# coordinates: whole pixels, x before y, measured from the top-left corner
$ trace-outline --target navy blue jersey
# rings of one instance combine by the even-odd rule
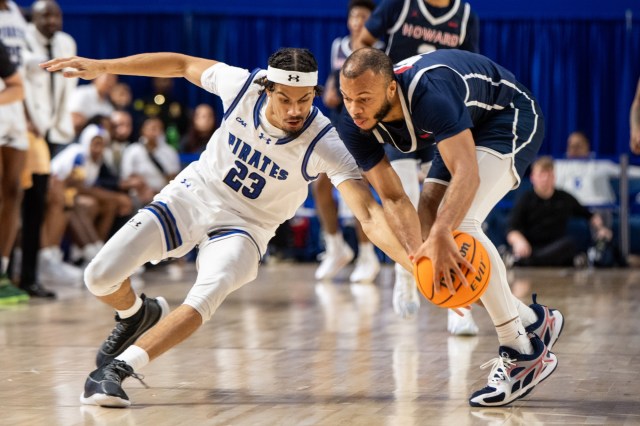
[[[384,156],[383,143],[391,144],[403,152],[412,152],[456,135],[467,129],[471,129],[476,145],[502,156],[514,157],[514,166],[520,178],[540,147],[544,131],[543,117],[535,100],[528,90],[517,81],[512,73],[484,56],[460,50],[448,49],[411,57],[395,65],[395,73],[404,119],[396,122],[380,122],[370,133],[363,133],[353,122],[346,110],[342,114],[338,129],[343,140],[360,167],[366,171],[378,164]],[[437,152],[430,177],[447,181],[450,177]]]
[[[9,54],[5,46],[0,42],[0,78],[4,79],[12,75],[16,72],[16,66],[12,63],[10,59]]]
[[[477,16],[471,12],[470,5],[460,0],[455,0],[448,6],[444,8],[438,8],[427,4],[422,0],[384,0],[375,10],[364,26],[376,38],[382,38],[387,37],[387,45],[386,52],[391,58],[394,63],[415,55],[439,49],[448,49],[455,48],[478,53],[479,27]]]

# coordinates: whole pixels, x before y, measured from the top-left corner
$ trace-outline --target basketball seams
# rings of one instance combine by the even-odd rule
[[[446,293],[436,296],[432,283],[433,279],[433,271],[431,262],[427,259],[431,268],[428,273],[424,273],[424,268],[414,268],[414,275],[420,291],[425,298],[437,306],[445,308],[454,308],[466,306],[476,302],[482,294],[486,291],[491,273],[491,263],[487,251],[472,235],[456,230],[452,235],[459,249],[466,243],[470,244],[465,257],[476,270],[476,274],[472,277],[473,281],[477,284],[476,291],[470,295],[459,293],[466,289],[456,275],[453,280],[458,279],[457,285],[454,283],[455,294],[451,295],[445,287]],[[482,279],[476,281],[480,265],[485,262]],[[469,272],[469,268],[463,266],[460,268],[465,277]],[[455,300],[456,296],[466,297],[465,301]],[[431,278],[429,283],[425,283],[425,276]],[[452,298],[454,306],[447,306],[447,304],[452,302]],[[481,251],[477,256],[476,251]],[[442,296],[443,300],[439,300]]]

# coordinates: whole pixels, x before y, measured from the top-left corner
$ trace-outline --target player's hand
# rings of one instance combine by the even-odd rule
[[[106,72],[102,61],[75,56],[74,57],[64,58],[57,58],[40,64],[41,67],[50,72],[63,71],[63,76],[68,78],[77,77],[87,80],[91,80]]]
[[[524,239],[521,239],[514,243],[512,247],[513,253],[516,257],[521,258],[528,258],[531,254],[532,249],[530,243]]]
[[[463,285],[469,287],[465,275],[461,270],[461,266],[465,266],[470,270],[475,271],[475,268],[460,254],[456,243],[451,232],[433,227],[428,238],[411,258],[416,263],[421,257],[426,257],[431,260],[433,269],[433,284],[435,293],[439,293],[441,276],[444,276],[444,281],[450,293],[455,295],[452,279],[452,274],[457,275]]]

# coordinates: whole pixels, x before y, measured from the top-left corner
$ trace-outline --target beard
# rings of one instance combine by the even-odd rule
[[[358,128],[360,133],[367,135],[371,134],[379,122],[388,114],[392,107],[391,102],[385,97],[384,102],[378,110],[373,117],[377,122],[369,129],[364,129]]]

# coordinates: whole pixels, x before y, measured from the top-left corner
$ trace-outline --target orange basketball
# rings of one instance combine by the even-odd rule
[[[478,300],[487,288],[491,272],[491,265],[487,251],[475,238],[468,234],[454,230],[453,235],[461,255],[473,265],[477,272],[473,273],[464,266],[460,267],[471,287],[464,286],[457,275],[452,275],[453,286],[456,291],[452,296],[449,291],[442,275],[440,279],[440,292],[436,294],[433,290],[433,268],[430,259],[422,257],[414,266],[414,276],[419,290],[426,299],[438,306],[445,308],[457,308],[467,306]]]

